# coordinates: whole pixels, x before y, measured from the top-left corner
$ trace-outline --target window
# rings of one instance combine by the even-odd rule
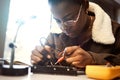
[[[11,52],[11,48],[9,48],[9,43],[13,42],[16,32],[18,28],[19,27],[20,27],[18,32],[16,40],[16,44],[17,48],[15,50],[15,61],[19,61],[24,62],[29,64],[30,60],[31,51],[33,50],[36,45],[39,45],[39,41],[40,37],[47,37],[48,33],[49,35],[50,27],[50,18],[51,14],[49,10],[49,6],[47,2],[47,0],[11,0],[10,2],[9,17],[7,26],[6,37],[5,43],[4,58],[10,60]]]

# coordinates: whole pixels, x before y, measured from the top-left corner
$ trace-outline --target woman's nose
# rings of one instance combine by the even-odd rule
[[[64,24],[63,23],[61,28],[64,30],[67,30],[71,27]]]

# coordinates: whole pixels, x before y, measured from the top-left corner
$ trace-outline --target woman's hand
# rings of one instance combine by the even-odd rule
[[[72,65],[79,68],[84,68],[86,65],[91,64],[92,64],[93,60],[94,61],[91,55],[86,51],[81,48],[79,47],[81,46],[72,46],[64,48],[66,49],[66,53],[65,56],[66,54],[65,60]]]
[[[40,46],[36,46],[34,50],[32,50],[31,58],[31,62],[32,64],[36,64],[41,61],[42,61],[43,57],[42,53],[40,53],[44,50],[46,50],[49,54],[51,51],[51,50],[50,46],[47,46],[47,44],[44,48]],[[48,58],[52,57],[50,55],[46,55],[47,59]]]

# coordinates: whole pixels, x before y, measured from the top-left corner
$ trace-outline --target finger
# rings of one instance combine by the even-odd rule
[[[51,55],[47,55],[47,58],[50,59],[51,59]]]
[[[43,46],[36,46],[35,50],[36,49],[39,53],[40,52],[45,49],[46,51],[50,52],[51,51],[51,47],[47,45]]]
[[[32,51],[32,54],[41,58],[43,58],[44,57],[43,52],[44,50],[45,52],[44,47],[40,46],[36,46],[35,50]]]
[[[38,63],[33,60],[31,60],[31,64],[35,64]]]
[[[39,54],[41,53],[36,50],[33,50],[32,53],[32,55],[36,56],[40,58],[43,58],[43,55]]]
[[[41,46],[36,46],[35,49],[36,50],[39,52],[41,52],[44,48]]]
[[[46,47],[44,47],[46,51],[51,52],[51,47],[47,45],[44,46]]]
[[[82,61],[83,59],[81,55],[76,56],[67,58],[66,59],[67,62],[70,63],[77,61]]]
[[[83,55],[83,53],[84,53],[82,48],[78,47],[80,48],[78,48],[68,57],[74,57],[80,55],[84,56]]]
[[[79,48],[79,46],[69,46],[71,47],[67,47],[64,49],[66,52],[66,56],[68,56],[72,54],[75,50]]]
[[[72,65],[76,67],[83,68],[86,67],[84,65],[79,62],[81,61],[75,61],[77,62],[72,62],[71,66]]]
[[[48,54],[47,53],[47,58],[50,59],[50,58],[54,58],[54,52],[53,48],[52,48],[49,46],[45,45],[45,47],[44,47]]]
[[[42,59],[37,56],[32,55],[31,58],[31,60],[35,63],[36,63],[42,60]]]
[[[72,57],[67,59],[66,61],[71,64],[71,65],[76,67],[83,68],[85,67],[85,64],[84,64],[82,56],[75,56],[77,57]]]
[[[60,58],[62,56],[63,52],[64,51],[57,53],[57,56],[55,57]]]
[[[36,46],[36,50],[32,53],[35,55],[41,58],[46,57],[49,59],[54,56],[51,54],[52,48],[50,46],[46,45],[45,46],[41,47],[43,46]],[[38,53],[39,53],[39,54],[38,55]]]

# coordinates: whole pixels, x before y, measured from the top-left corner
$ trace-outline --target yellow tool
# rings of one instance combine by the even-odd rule
[[[111,80],[115,78],[120,77],[120,66],[111,66],[109,67],[105,65],[87,65],[86,68],[85,72],[87,77],[97,79],[107,80]]]

